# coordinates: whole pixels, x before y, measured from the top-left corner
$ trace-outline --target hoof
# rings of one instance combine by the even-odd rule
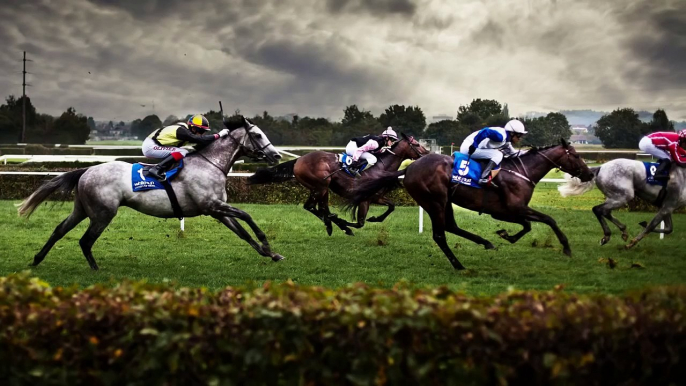
[[[502,229],[497,231],[496,230],[496,234],[500,236],[500,237],[505,239],[509,236],[508,232],[504,229]]]
[[[639,225],[643,227],[644,228],[646,228],[648,224],[647,223],[646,221],[641,221],[643,222],[639,222]]]
[[[622,237],[623,241],[627,241],[629,237],[629,235],[625,233],[621,235],[623,236]]]
[[[604,237],[600,240],[599,245],[602,246],[604,245],[608,243],[606,242],[609,242],[610,238],[608,237]]]
[[[349,236],[354,236],[354,232],[349,228],[345,228],[347,229],[344,229],[345,234]]]
[[[566,256],[571,257],[572,255],[571,249],[567,248],[566,247],[563,251],[563,252]]]
[[[277,262],[282,260],[286,258],[279,254],[274,254],[271,258],[273,262]]]
[[[488,250],[495,249],[495,247],[492,243],[488,242],[490,243],[484,244],[485,249]]]
[[[327,224],[326,229],[327,234],[330,236],[332,235],[332,228],[331,224]]]
[[[369,222],[381,222],[381,220],[380,220],[375,216],[372,217],[367,219],[366,221]]]
[[[625,246],[625,250],[626,248],[627,250],[632,248],[637,244],[637,240],[635,239],[630,242],[630,243]]]
[[[96,265],[92,265],[94,266],[91,266],[91,270],[96,271],[100,270],[98,269],[100,268]]]

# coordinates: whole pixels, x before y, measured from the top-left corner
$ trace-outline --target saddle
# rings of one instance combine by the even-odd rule
[[[184,165],[182,159],[166,173],[167,180],[161,182],[152,177],[148,176],[148,171],[156,164],[140,163],[136,163],[132,165],[131,175],[132,177],[132,190],[135,192],[150,190],[163,189],[166,191],[175,215],[179,220],[183,219],[183,214],[174,191],[170,182],[177,176]]]

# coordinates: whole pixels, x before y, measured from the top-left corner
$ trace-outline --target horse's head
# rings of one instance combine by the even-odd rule
[[[394,144],[391,149],[395,154],[403,159],[417,159],[425,155],[430,153],[430,151],[422,146],[414,137],[408,136],[401,132],[401,139]]]
[[[555,151],[560,153],[557,156],[557,167],[561,170],[573,176],[578,178],[583,182],[591,181],[595,175],[593,173],[589,168],[573,147],[562,137],[560,146],[557,146],[553,149],[560,149]]]
[[[255,124],[245,117],[241,116],[240,122],[224,122],[225,127],[230,131],[229,137],[237,143],[245,155],[256,160],[265,160],[271,165],[278,163],[281,156],[274,146],[271,143],[264,132]]]

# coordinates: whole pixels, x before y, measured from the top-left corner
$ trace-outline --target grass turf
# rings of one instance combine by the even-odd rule
[[[448,241],[467,271],[454,271],[431,237],[431,226],[428,216],[424,216],[425,233],[418,234],[418,207],[400,207],[383,223],[369,223],[352,238],[335,228],[332,237],[326,235],[323,224],[299,205],[236,205],[248,212],[265,232],[274,250],[287,258],[278,264],[261,256],[221,224],[208,217],[186,218],[186,233],[180,234],[178,221],[153,218],[123,207],[118,215],[94,246],[94,256],[101,269],[97,273],[90,270],[77,243],[87,227],[88,221],[83,222],[58,242],[42,264],[30,270],[33,274],[54,285],[78,284],[84,286],[99,282],[115,282],[127,278],[161,282],[170,281],[186,286],[217,288],[232,285],[290,280],[300,284],[340,287],[352,282],[365,282],[375,286],[389,287],[402,280],[416,287],[444,285],[473,294],[494,294],[510,288],[525,289],[549,289],[561,283],[569,291],[615,293],[651,285],[685,283],[686,261],[681,252],[682,240],[679,231],[686,227],[686,216],[674,215],[675,233],[660,240],[658,235],[650,235],[635,248],[627,251],[617,229],[613,228],[613,240],[602,248],[597,243],[603,234],[590,208],[603,200],[597,189],[579,197],[564,199],[557,193],[555,184],[542,184],[537,189],[531,206],[554,217],[569,239],[573,253],[572,259],[563,255],[558,241],[547,225],[535,223],[532,232],[513,245],[497,237],[495,231],[504,227],[512,234],[520,229],[517,225],[495,221],[488,216],[456,209],[457,225],[486,237],[496,245],[497,250],[487,250],[449,233]],[[72,203],[42,205],[28,221],[17,217],[14,202],[0,200],[0,276],[25,270],[55,228],[71,211]],[[652,213],[617,212],[618,218],[628,225],[632,237],[640,230],[639,221],[651,219]],[[373,208],[372,215],[381,213],[381,208]],[[609,267],[609,259],[617,264],[613,269]]]

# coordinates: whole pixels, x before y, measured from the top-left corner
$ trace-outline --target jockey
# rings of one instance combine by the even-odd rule
[[[665,180],[669,179],[670,161],[676,162],[680,166],[686,166],[686,129],[677,132],[655,132],[647,135],[642,138],[639,143],[639,149],[658,158],[659,164],[655,172],[654,178],[657,180]]]
[[[460,148],[461,153],[466,154],[475,159],[488,159],[489,161],[482,171],[482,174],[479,180],[479,184],[484,185],[488,183],[490,179],[491,171],[498,168],[503,159],[504,154],[509,156],[517,152],[512,145],[512,143],[517,144],[521,139],[523,135],[527,133],[523,124],[520,120],[513,119],[508,122],[504,128],[496,127],[486,127],[469,135],[463,142]]]
[[[349,169],[353,169],[355,174],[359,175],[358,169],[362,165],[362,161],[367,161],[368,168],[373,166],[377,161],[377,159],[371,152],[387,146],[391,146],[398,138],[396,133],[390,126],[379,136],[368,135],[361,137],[352,138],[347,145],[345,150],[348,155],[352,157],[354,163],[350,165]]]
[[[191,117],[187,123],[180,122],[154,131],[144,141],[142,146],[143,154],[149,158],[163,158],[163,160],[151,168],[147,173],[160,181],[166,180],[165,172],[176,162],[184,158],[189,153],[187,149],[181,148],[188,142],[206,146],[215,140],[229,135],[228,129],[223,129],[217,134],[203,134],[209,130],[209,121],[202,115],[197,114]]]

